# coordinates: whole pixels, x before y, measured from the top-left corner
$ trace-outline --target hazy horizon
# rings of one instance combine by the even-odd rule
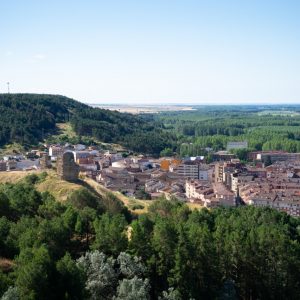
[[[86,103],[103,104],[181,104],[185,105],[256,104],[298,104],[300,99],[300,2],[290,0],[284,1],[274,0],[243,2],[238,0],[220,1],[173,0],[157,1],[94,1],[90,0],[82,2],[55,0],[45,3],[29,0],[27,1],[8,1],[1,4],[2,16],[0,20],[1,29],[0,54],[0,92],[7,92],[7,82],[10,82],[11,92],[43,93],[64,95]]]
[[[70,98],[77,101],[87,104],[101,106],[101,105],[108,106],[120,105],[129,106],[162,106],[166,105],[189,106],[201,106],[236,105],[236,106],[243,105],[256,105],[261,106],[266,105],[270,106],[275,105],[300,105],[300,101],[288,102],[283,101],[273,102],[251,101],[248,102],[243,100],[234,102],[226,101],[227,102],[217,101],[202,101],[188,102],[177,100],[179,101],[169,102],[158,101],[160,102],[150,101],[149,103],[142,101],[133,102],[127,101],[129,102],[115,100],[108,102],[101,101],[97,102],[89,101],[86,99],[80,99],[72,97],[68,95],[51,93],[42,92],[38,93],[25,91],[21,92],[11,92],[8,94],[43,94],[58,95]],[[7,90],[6,92],[0,92],[0,94],[7,94]]]
[[[300,102],[289,102],[291,103],[285,102],[250,102],[245,102],[239,103],[235,102],[229,103],[231,102],[196,102],[192,103],[186,102],[187,103],[183,102],[177,101],[179,102],[164,102],[156,103],[150,104],[152,103],[143,104],[142,102],[138,103],[122,102],[113,102],[109,103],[101,102],[96,103],[90,102],[83,102],[92,105],[102,106],[100,105],[109,106],[119,105],[130,106],[164,106],[168,105],[187,106],[211,106],[228,105],[228,106],[232,105],[236,106],[243,105],[249,105],[249,106],[253,105],[262,106],[267,105],[265,106],[292,105],[300,105]],[[81,100],[75,99],[76,100],[80,101]]]

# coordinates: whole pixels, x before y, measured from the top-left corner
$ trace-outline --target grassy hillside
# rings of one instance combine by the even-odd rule
[[[66,201],[69,195],[73,192],[83,187],[80,183],[73,183],[65,181],[60,179],[57,174],[53,171],[47,171],[48,175],[45,180],[40,183],[37,184],[36,187],[38,191],[43,192],[47,191],[51,193],[55,198],[56,200],[61,202]]]
[[[33,174],[39,174],[40,172],[41,171],[37,171],[33,170],[34,171],[16,171],[4,172],[0,172],[0,184],[7,183],[16,183],[21,180],[28,175]]]
[[[41,192],[49,191],[56,199],[58,201],[62,202],[66,200],[68,196],[74,191],[83,187],[80,183],[71,183],[60,179],[57,175],[53,170],[47,171],[47,177],[43,181],[36,184],[37,190]],[[42,173],[41,171],[12,171],[10,172],[0,172],[0,183],[16,183],[22,180],[27,176],[31,174],[36,174],[38,175]]]
[[[44,180],[35,184],[36,189],[41,192],[50,192],[54,196],[57,201],[62,202],[66,201],[68,197],[75,191],[77,191],[83,188],[86,188],[97,196],[104,197],[109,193],[113,194],[117,200],[121,201],[129,210],[135,214],[139,214],[147,212],[147,209],[153,201],[141,200],[137,199],[129,198],[120,193],[116,192],[112,192],[96,182],[90,178],[86,178],[82,181],[75,183],[68,182],[60,179],[56,173],[52,170],[48,170],[47,175]],[[22,180],[27,176],[31,174],[41,174],[41,171],[13,171],[11,172],[0,172],[0,183],[16,183]]]

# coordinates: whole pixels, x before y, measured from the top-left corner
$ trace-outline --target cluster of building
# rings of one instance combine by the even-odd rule
[[[31,155],[31,152],[24,155],[15,155],[17,154],[11,155],[4,155],[0,161],[0,171],[5,171],[24,170],[31,170],[38,169],[40,164],[40,162],[37,155]]]
[[[289,153],[281,151],[259,151],[249,153],[250,164],[243,164],[237,159],[233,158],[230,154],[224,151],[222,159],[218,156],[210,166],[213,170],[212,176],[205,180],[200,180],[190,179],[186,181],[186,193],[187,201],[201,203],[204,207],[227,206],[234,206],[242,204],[253,205],[259,207],[271,207],[280,211],[284,211],[293,216],[300,216],[300,153]]]
[[[202,157],[194,157],[185,159],[163,158],[159,159],[151,158],[146,158],[142,156],[137,157],[127,157],[111,163],[111,165],[99,171],[96,180],[106,186],[107,188],[120,191],[128,195],[134,196],[136,191],[142,189],[153,199],[161,196],[165,196],[168,199],[173,196],[177,197],[179,199],[186,200],[185,189],[185,183],[187,179],[191,178],[208,180],[209,166],[205,164]]]
[[[250,153],[254,160],[252,166],[237,165],[230,169],[231,165],[225,162],[223,165],[218,165],[218,169],[224,169],[219,174],[223,176],[222,180],[225,186],[236,195],[237,199],[241,199],[245,204],[263,207],[271,207],[281,211],[284,211],[293,216],[300,216],[300,154],[296,153],[289,153],[274,151],[268,151],[270,152]],[[271,162],[271,165],[265,165],[266,161]],[[216,176],[217,180],[221,180],[220,176]]]
[[[32,150],[24,155],[17,155],[5,156],[0,162],[0,171],[41,169],[56,168],[58,174],[63,180],[74,181],[78,180],[79,173],[92,178],[112,191],[119,191],[129,196],[136,197],[137,193],[141,191],[151,200],[163,196],[170,200],[173,196],[182,201],[198,203],[205,207],[228,206],[236,206],[241,204],[272,207],[294,216],[300,216],[300,153],[289,153],[281,151],[260,151],[249,153],[250,164],[244,164],[231,153],[227,151],[220,151],[213,154],[213,163],[207,164],[203,156],[180,159],[176,158],[156,158],[140,156],[128,156],[123,152],[111,151],[83,145],[45,145],[45,151]],[[241,149],[247,146],[246,142],[235,142],[228,145],[230,149]]]

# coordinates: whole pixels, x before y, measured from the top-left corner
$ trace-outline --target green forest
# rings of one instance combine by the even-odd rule
[[[277,105],[265,106],[229,106],[195,106],[194,111],[178,112],[168,112],[159,114],[155,118],[164,124],[164,128],[169,132],[176,133],[177,147],[176,152],[182,156],[191,155],[200,155],[207,154],[203,149],[209,147],[216,151],[226,149],[227,142],[232,141],[248,141],[249,151],[258,150],[281,150],[291,152],[300,152],[300,105],[281,106]]]
[[[130,114],[96,108],[91,107],[87,105],[66,97],[57,95],[25,94],[0,94],[0,111],[1,115],[0,124],[0,146],[16,142],[28,147],[37,144],[53,134],[57,130],[56,123],[70,122],[80,141],[81,136],[91,137],[102,142],[109,143],[118,143],[124,145],[133,151],[155,155],[159,155],[160,151],[169,146],[171,141],[170,134],[163,131],[160,124],[154,121],[151,116],[141,117]],[[150,139],[153,143],[148,142]]]
[[[149,299],[173,300],[186,299],[300,299],[300,220],[268,208],[241,207],[233,209],[226,208],[191,210],[184,204],[175,200],[169,201],[162,199],[153,203],[147,213],[139,216],[132,215],[111,193],[102,197],[84,188],[73,192],[65,203],[58,203],[49,192],[40,193],[35,188],[35,183],[44,180],[46,173],[29,175],[16,184],[1,184],[0,189],[0,295],[1,299],[126,299],[134,300]]]

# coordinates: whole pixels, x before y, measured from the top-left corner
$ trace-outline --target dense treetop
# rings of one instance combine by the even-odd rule
[[[157,154],[168,145],[166,134],[163,133],[159,125],[150,118],[144,118],[130,114],[96,108],[91,107],[87,105],[66,97],[57,95],[25,94],[0,94],[0,111],[1,115],[0,124],[0,145],[16,142],[26,145],[36,144],[41,141],[55,131],[57,122],[70,122],[74,130],[78,136],[89,136],[103,142],[107,142],[120,143],[128,147],[132,150],[153,154]],[[148,143],[149,140],[153,140],[153,143]]]
[[[71,194],[66,203],[58,203],[49,192],[39,193],[33,185],[44,177],[31,175],[17,184],[5,184],[0,186],[0,296],[5,299],[165,299],[300,299],[300,220],[283,213],[267,208],[241,207],[233,209],[221,208],[209,211],[205,209],[192,211],[184,204],[175,200],[169,201],[162,199],[152,203],[147,213],[138,217],[130,215],[121,203],[110,194],[100,197],[83,188]],[[11,266],[4,268],[1,264],[3,260],[9,261]]]
[[[182,156],[189,155],[201,155],[206,154],[203,148],[210,147],[216,151],[226,149],[227,142],[232,141],[248,141],[249,150],[282,150],[290,152],[300,152],[300,105],[267,105],[246,106],[241,105],[239,106],[195,106],[195,111],[177,112],[169,112],[158,114],[155,118],[161,122],[163,122],[166,129],[176,135],[177,147],[177,153]]]

